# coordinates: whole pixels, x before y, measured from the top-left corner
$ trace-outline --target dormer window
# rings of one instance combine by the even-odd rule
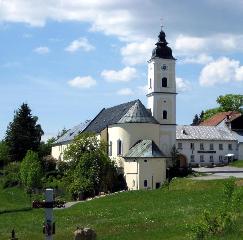
[[[167,79],[168,78],[164,77],[162,79],[162,87],[167,87]]]

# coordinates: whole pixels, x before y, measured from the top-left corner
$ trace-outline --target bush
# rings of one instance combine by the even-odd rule
[[[198,240],[205,239],[210,236],[220,235],[224,233],[233,229],[235,225],[236,221],[239,216],[239,213],[241,197],[236,189],[236,186],[234,178],[230,178],[224,185],[223,194],[223,198],[222,204],[220,208],[212,211],[204,210],[201,220],[192,227],[192,238]]]
[[[29,150],[23,160],[20,167],[20,177],[21,181],[26,188],[29,189],[37,188],[41,186],[42,170],[41,164],[38,157],[38,154],[30,150]]]
[[[4,188],[11,187],[15,186],[20,184],[20,163],[16,162],[12,162],[7,165],[4,170],[4,175],[3,186]]]

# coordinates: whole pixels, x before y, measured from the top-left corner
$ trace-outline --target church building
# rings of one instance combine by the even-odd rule
[[[52,150],[52,156],[58,160],[63,160],[63,153],[65,149],[75,136],[82,132],[91,132],[96,133],[98,138],[107,142],[109,147],[108,154],[113,161],[115,161],[119,169],[123,173],[127,183],[128,189],[132,190],[143,189],[152,189],[159,188],[166,178],[166,163],[170,157],[170,152],[172,148],[176,143],[176,94],[175,65],[176,59],[172,56],[172,51],[167,42],[165,32],[161,30],[158,37],[158,41],[152,53],[151,59],[148,62],[148,80],[147,107],[145,107],[139,99],[108,108],[103,108],[91,121],[87,121],[71,129],[54,143]]]

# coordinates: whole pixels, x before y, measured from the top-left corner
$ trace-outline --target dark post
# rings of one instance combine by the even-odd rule
[[[18,238],[16,238],[15,232],[14,228],[11,233],[11,237],[10,240],[18,240]]]

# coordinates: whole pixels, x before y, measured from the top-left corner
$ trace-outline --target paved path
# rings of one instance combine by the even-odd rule
[[[231,177],[242,178],[243,178],[243,168],[239,168],[228,166],[224,166],[222,167],[207,168],[203,167],[199,168],[194,168],[192,169],[196,172],[203,173],[208,173],[208,175],[206,176],[201,176],[192,178],[192,179],[197,180],[204,180],[223,179]]]

